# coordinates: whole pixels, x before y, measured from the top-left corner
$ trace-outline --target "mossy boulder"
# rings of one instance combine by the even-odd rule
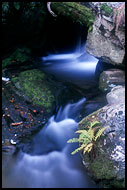
[[[94,146],[94,149],[88,154],[82,155],[83,157],[83,162],[85,166],[88,170],[91,176],[98,184],[101,188],[114,188],[125,187],[125,103],[121,102],[122,103],[118,103],[105,106],[89,115],[79,122],[79,129],[86,129],[90,124],[91,123],[95,121],[99,121],[101,123],[102,127],[104,127],[108,126],[108,127],[96,142]]]
[[[27,61],[31,61],[32,59],[30,57],[30,52],[31,52],[29,48],[23,47],[25,48],[17,48],[12,54],[8,56],[4,59],[3,58],[2,64],[2,68],[4,68],[11,65],[15,65],[23,63]]]
[[[52,2],[51,4],[51,8],[55,13],[56,15],[61,16],[59,15],[67,17],[73,21],[73,22],[77,22],[89,28],[90,27],[93,25],[94,20],[94,16],[91,10],[88,8],[79,4],[80,3],[74,2]]]
[[[12,78],[12,82],[14,82],[16,87],[20,89],[29,101],[38,106],[40,106],[44,107],[47,111],[47,112],[51,112],[54,108],[55,104],[55,96],[53,92],[53,87],[51,90],[51,86],[50,84],[47,80],[47,76],[41,71],[36,69],[31,70],[25,71],[20,73],[18,77],[16,77]]]

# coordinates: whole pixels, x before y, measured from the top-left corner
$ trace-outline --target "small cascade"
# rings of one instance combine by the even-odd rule
[[[80,110],[86,99],[84,98],[75,103],[66,105],[64,109],[61,108],[58,112],[56,116],[51,117],[48,122],[42,129],[34,138],[32,142],[32,149],[31,154],[20,152],[18,156],[12,162],[8,160],[8,165],[11,165],[10,169],[2,170],[7,172],[7,174],[3,173],[3,187],[11,187],[16,188],[14,187],[29,188],[91,188],[96,186],[87,174],[83,166],[79,153],[75,155],[71,155],[71,152],[79,145],[76,143],[72,144],[68,144],[67,140],[78,135],[74,133],[76,132],[78,123],[75,120],[75,115],[80,114]],[[4,182],[4,176],[6,176],[5,180]]]
[[[82,45],[81,47],[81,43],[78,43],[75,49],[75,51],[66,53],[60,53],[50,54],[41,58],[42,62],[41,66],[40,66],[44,71],[53,75],[60,80],[65,82],[69,82],[77,85],[81,87],[92,85],[96,86],[96,77],[95,73],[97,64],[98,63],[98,59],[89,54],[85,51],[85,45]]]

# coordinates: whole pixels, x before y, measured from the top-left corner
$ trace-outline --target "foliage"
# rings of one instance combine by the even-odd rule
[[[29,49],[24,47],[25,48],[16,48],[18,49],[11,54],[13,55],[11,55],[5,59],[3,59],[2,64],[2,68],[4,68],[8,66],[9,65],[15,64],[19,64],[27,61],[30,59],[29,54],[30,54],[30,50]]]
[[[47,81],[46,75],[43,72],[36,69],[31,69],[33,70],[27,70],[20,73],[18,77],[13,78],[12,81],[13,82],[15,83],[16,87],[19,86],[19,90],[21,90],[26,97],[34,104],[38,106],[42,106],[47,109],[45,110],[50,113],[53,107],[54,109],[55,97],[53,93],[50,85]]]
[[[113,13],[113,9],[109,7],[106,3],[105,3],[101,5],[100,9],[105,11],[105,14],[108,16],[112,14]]]
[[[19,10],[20,8],[20,2],[14,2],[14,5],[15,9]]]
[[[81,150],[83,150],[83,154],[85,154],[87,152],[89,153],[92,149],[95,143],[99,137],[100,137],[107,127],[101,128],[100,123],[101,125],[101,123],[97,121],[93,121],[95,122],[92,122],[90,126],[89,125],[87,130],[84,130],[86,129],[76,131],[76,133],[77,133],[81,134],[79,136],[79,138],[73,138],[68,140],[67,143],[71,143],[78,142],[81,144],[79,148],[75,149],[71,154],[74,154]]]
[[[70,20],[71,18],[73,22],[78,22],[82,25],[84,25],[88,27],[89,28],[92,24],[93,26],[93,23],[95,19],[95,18],[91,10],[85,6],[83,6],[79,4],[76,2],[52,2],[51,5],[51,9],[56,13],[54,14],[61,15],[68,17]]]

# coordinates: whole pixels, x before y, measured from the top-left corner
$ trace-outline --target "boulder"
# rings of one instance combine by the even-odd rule
[[[109,63],[115,65],[122,65],[124,59],[125,53],[125,47],[124,49],[125,41],[125,32],[123,29],[119,29],[116,34],[112,31],[114,31],[114,27],[113,20],[109,17],[107,17],[104,15],[100,16],[96,16],[96,18],[94,22],[92,31],[88,33],[86,44],[86,51],[90,54],[96,57],[100,60],[104,62]]]
[[[99,89],[103,92],[110,92],[112,88],[118,85],[124,85],[125,83],[125,72],[123,70],[117,69],[111,69],[104,71],[100,74],[99,83]]]
[[[56,98],[56,88],[52,82],[48,80],[48,76],[44,73],[41,71],[37,69],[33,69],[31,70],[21,71],[14,76],[13,71],[10,75],[10,80],[6,82],[7,81],[2,81],[2,134],[3,146],[7,140],[12,144],[16,145],[17,146],[23,146],[22,142],[29,141],[31,137],[31,135],[35,133],[42,128],[45,123],[47,122],[48,118],[52,115],[55,110]],[[16,73],[15,70],[14,73]]]
[[[111,92],[109,92],[106,96],[107,101],[110,105],[111,104],[121,103],[119,102],[124,103],[125,101],[125,87],[119,85],[117,86],[113,88],[112,88]]]
[[[125,104],[124,93],[125,89],[122,87],[118,86],[114,88],[113,88],[111,92],[107,95],[107,100],[110,104],[107,105],[89,115],[83,119],[79,122],[79,129],[87,129],[85,128],[89,126],[89,124],[95,121],[99,121],[100,122],[102,127],[108,126],[104,132],[96,142],[94,152],[94,157],[91,157],[93,154],[92,150],[89,154],[87,152],[84,156],[82,153],[83,160],[83,163],[87,169],[91,176],[98,184],[101,188],[125,188]],[[112,94],[112,99],[111,97]]]

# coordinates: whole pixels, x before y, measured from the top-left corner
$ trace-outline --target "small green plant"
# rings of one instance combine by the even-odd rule
[[[113,14],[113,9],[106,4],[108,3],[105,3],[101,5],[100,9],[105,11],[106,16],[111,16],[109,15]]]
[[[86,129],[76,131],[76,133],[77,133],[81,134],[79,136],[79,138],[73,138],[68,140],[67,143],[70,143],[79,142],[79,144],[81,144],[79,148],[76,149],[71,153],[72,155],[76,153],[81,150],[83,150],[83,154],[85,154],[87,152],[89,153],[93,148],[94,145],[96,141],[102,134],[108,126],[107,126],[103,128],[102,129],[100,125],[101,123],[97,121],[93,121],[95,122],[92,122],[90,126],[89,126],[87,130],[84,130]]]

